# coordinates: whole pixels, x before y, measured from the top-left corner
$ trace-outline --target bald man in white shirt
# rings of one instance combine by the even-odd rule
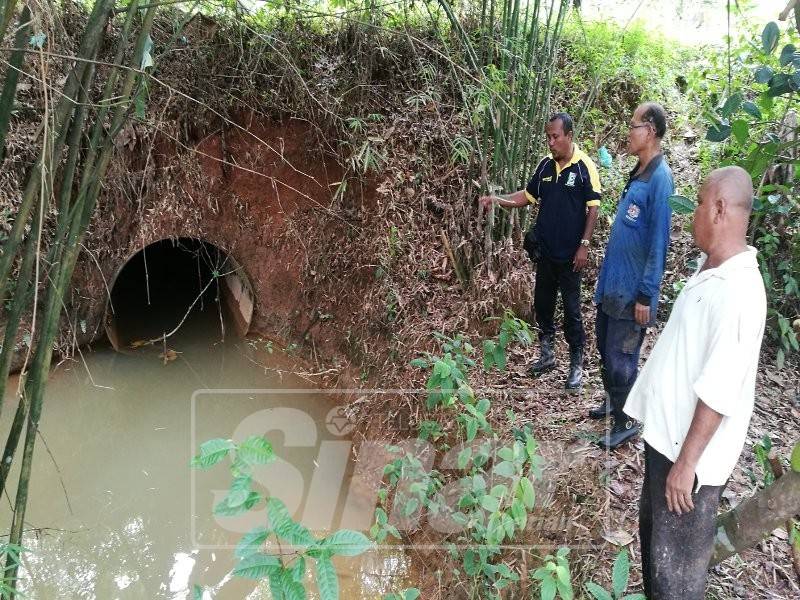
[[[703,251],[698,270],[687,282],[676,301],[668,321],[625,404],[625,413],[642,422],[645,445],[645,474],[640,505],[640,535],[644,591],[649,599],[703,600],[708,566],[713,549],[714,527],[720,496],[743,448],[753,408],[756,373],[766,314],[766,295],[754,248],[747,246],[747,227],[752,208],[753,188],[750,176],[740,167],[727,167],[713,171],[700,188],[699,201],[693,217],[693,233],[696,245]]]

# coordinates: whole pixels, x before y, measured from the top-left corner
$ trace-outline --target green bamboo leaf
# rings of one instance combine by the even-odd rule
[[[780,33],[779,27],[775,22],[771,21],[765,27],[762,33],[762,48],[765,54],[771,54],[777,46]]]
[[[233,570],[233,575],[236,576],[249,579],[262,579],[276,573],[280,568],[280,560],[275,556],[258,552],[242,558]]]
[[[612,595],[607,591],[595,583],[593,582],[586,582],[585,587],[594,598],[596,600],[613,600]]]
[[[316,559],[317,584],[320,594],[320,600],[338,600],[339,596],[339,590],[338,577],[334,566],[331,560],[324,556]]]
[[[628,551],[624,549],[620,551],[615,560],[612,571],[612,587],[615,597],[620,598],[627,588],[629,579],[630,565]]]
[[[362,533],[354,530],[343,529],[335,532],[323,540],[319,546],[340,556],[357,556],[371,549],[373,546],[372,542]]]
[[[686,197],[681,195],[673,195],[668,198],[668,201],[670,207],[675,214],[692,214],[696,207],[693,201]]]
[[[266,527],[261,526],[257,526],[243,536],[237,545],[235,552],[235,556],[239,558],[243,558],[258,552],[263,544],[269,536],[270,532]]]
[[[206,441],[200,447],[200,453],[192,459],[191,466],[196,468],[205,469],[209,468],[224,459],[235,446],[232,440],[219,438]]]

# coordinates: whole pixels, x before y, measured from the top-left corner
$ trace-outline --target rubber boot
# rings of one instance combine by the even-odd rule
[[[570,349],[570,367],[569,372],[565,386],[565,389],[570,390],[579,390],[582,384],[583,372],[583,363],[584,353],[583,348]]]
[[[540,339],[540,357],[531,365],[530,370],[531,375],[537,376],[551,370],[555,367],[555,359],[553,346],[554,336],[550,335],[543,335]]]
[[[592,419],[605,419],[611,416],[612,412],[610,397],[608,391],[611,387],[605,367],[601,365],[600,373],[603,385],[604,398],[597,407],[590,410],[588,416]]]
[[[601,439],[598,443],[602,449],[614,449],[625,443],[634,437],[639,433],[639,427],[632,418],[627,415],[623,409],[631,386],[627,387],[618,387],[610,388],[609,393],[614,421],[612,428]]]

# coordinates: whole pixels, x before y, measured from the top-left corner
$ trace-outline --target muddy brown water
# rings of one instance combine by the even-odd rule
[[[258,367],[266,354],[264,343],[251,340],[220,341],[211,316],[188,325],[166,345],[177,352],[176,359],[165,364],[159,356],[163,348],[146,346],[120,354],[107,347],[85,354],[85,361],[70,361],[55,368],[48,386],[34,462],[24,544],[30,551],[25,554],[21,588],[32,598],[165,599],[191,598],[194,583],[207,588],[206,599],[270,599],[268,585],[232,577],[233,549],[242,533],[266,521],[263,510],[236,518],[214,517],[212,507],[223,497],[231,478],[225,462],[207,471],[193,471],[188,464],[201,442],[216,437],[239,439],[261,433],[271,441],[280,460],[255,471],[256,490],[283,499],[292,514],[320,536],[339,528],[368,529],[375,503],[348,486],[353,467],[346,429],[335,424],[337,396],[311,387],[308,381],[293,374]],[[373,599],[406,586],[408,562],[399,549],[377,549],[355,558],[336,559],[342,599]],[[0,424],[0,439],[4,440],[16,406],[7,398]],[[0,508],[0,524],[7,533],[11,514],[7,499]],[[19,467],[19,453],[9,483],[13,498]],[[314,583],[308,584],[311,599],[318,597]]]

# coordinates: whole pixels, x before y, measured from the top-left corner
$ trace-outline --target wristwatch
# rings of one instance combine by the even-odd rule
[[[590,241],[587,239],[581,239],[580,242],[581,246],[583,246],[587,248],[590,246]]]

